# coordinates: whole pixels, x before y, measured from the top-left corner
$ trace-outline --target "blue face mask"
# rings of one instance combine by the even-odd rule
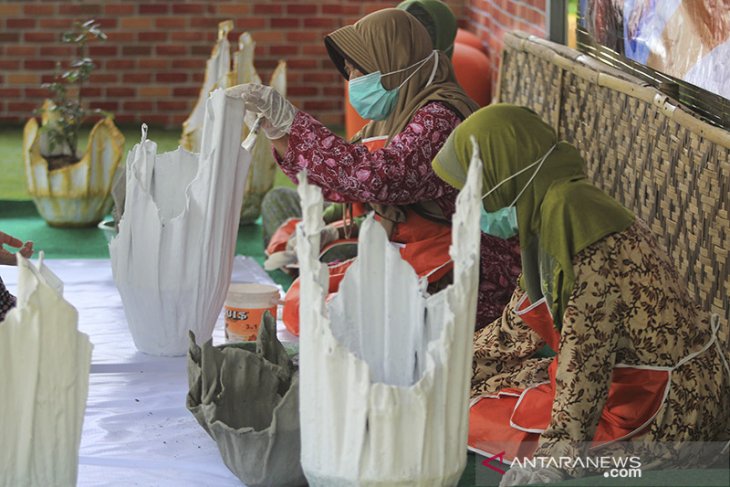
[[[386,119],[392,111],[397,101],[399,90],[432,56],[435,60],[433,70],[426,86],[430,85],[435,74],[438,63],[437,51],[433,51],[430,55],[418,62],[403,69],[383,74],[378,71],[353,79],[349,81],[349,100],[359,115],[366,119],[378,121]],[[391,90],[386,90],[382,84],[382,77],[398,73],[412,68],[417,67],[399,86]]]
[[[506,207],[491,213],[486,211],[482,205],[481,209],[480,222],[481,231],[488,234],[505,240],[511,238],[518,233],[516,206]]]
[[[515,205],[517,201],[536,176],[544,162],[556,147],[558,145],[553,145],[544,156],[516,173],[503,180],[487,192],[481,199],[485,198],[504,183],[526,171],[537,164],[536,170],[511,204],[494,212],[487,212],[482,205],[480,219],[480,225],[481,231],[490,235],[503,239],[508,239],[514,237],[518,232],[517,214]]]

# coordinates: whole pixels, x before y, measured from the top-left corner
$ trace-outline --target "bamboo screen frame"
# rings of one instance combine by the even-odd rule
[[[634,78],[573,49],[521,33],[509,33],[505,35],[498,85],[497,100],[531,107],[556,129],[560,138],[575,145],[586,160],[589,176],[595,184],[633,211],[649,225],[676,265],[681,279],[686,282],[689,293],[702,308],[719,314],[725,325],[730,317],[730,270],[728,240],[730,236],[730,133],[700,120],[664,94]]]

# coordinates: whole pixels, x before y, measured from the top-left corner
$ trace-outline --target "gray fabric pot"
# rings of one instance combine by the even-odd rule
[[[307,485],[300,464],[300,438],[298,372],[276,336],[276,324],[272,316],[266,312],[256,343],[238,343],[215,346],[209,341],[200,347],[196,345],[194,335],[190,332],[191,342],[188,357],[189,391],[185,404],[200,424],[217,443],[226,466],[247,486],[290,486]]]

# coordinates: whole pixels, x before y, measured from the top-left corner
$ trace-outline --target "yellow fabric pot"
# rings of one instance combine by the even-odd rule
[[[110,193],[113,178],[120,164],[124,143],[124,137],[114,124],[111,118],[107,117],[95,124],[91,131],[85,153],[77,163],[49,171],[48,163],[40,152],[45,142],[41,136],[41,126],[35,118],[31,118],[24,127],[23,140],[23,153],[28,189],[40,214],[49,225],[61,227],[82,227],[96,225],[110,211],[112,204]]]

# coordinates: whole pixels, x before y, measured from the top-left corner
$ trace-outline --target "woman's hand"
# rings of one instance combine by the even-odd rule
[[[287,99],[271,87],[249,83],[235,86],[227,89],[226,94],[232,97],[239,97],[243,99],[247,111],[256,114],[261,114],[264,118],[261,128],[269,139],[276,140],[284,138],[289,132],[294,119],[298,111]],[[246,121],[250,128],[256,117],[247,117]]]
[[[26,258],[30,258],[33,253],[33,242],[29,241],[24,243],[16,238],[2,232],[0,232],[0,264],[5,265],[17,265],[17,259],[15,254],[8,251],[3,247],[6,245],[19,249],[18,253]]]

